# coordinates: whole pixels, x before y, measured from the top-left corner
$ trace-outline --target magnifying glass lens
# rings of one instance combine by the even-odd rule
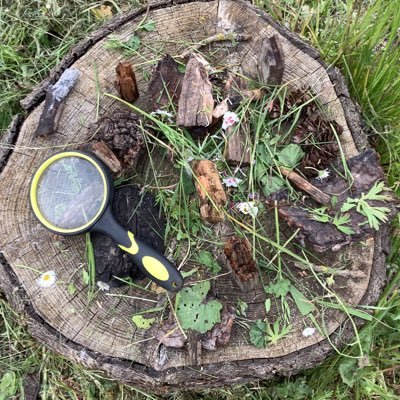
[[[104,180],[95,165],[83,158],[71,156],[59,159],[50,164],[43,173],[38,182],[36,195],[38,207],[44,218],[51,224],[62,229],[75,229],[83,226],[93,219],[101,209],[105,195]]]

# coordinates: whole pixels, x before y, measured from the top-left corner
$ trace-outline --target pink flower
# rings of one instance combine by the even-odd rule
[[[228,111],[223,116],[223,120],[222,129],[225,130],[229,127],[234,125],[235,123],[239,122],[239,118],[236,113]]]
[[[242,181],[243,180],[238,178],[232,177],[228,177],[223,179],[223,183],[224,183],[226,187],[238,187],[238,183],[239,185]]]

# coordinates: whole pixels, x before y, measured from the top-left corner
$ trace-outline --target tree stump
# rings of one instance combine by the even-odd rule
[[[75,148],[88,139],[86,127],[95,121],[97,102],[96,84],[100,85],[101,94],[106,91],[116,94],[113,83],[117,62],[129,61],[134,65],[146,65],[147,60],[159,61],[160,53],[181,54],[189,44],[197,43],[220,32],[237,31],[249,35],[249,39],[229,48],[230,63],[240,65],[245,75],[257,78],[258,51],[264,38],[275,35],[284,53],[284,68],[283,81],[292,89],[310,88],[326,106],[332,117],[343,129],[341,140],[346,157],[351,157],[367,147],[366,135],[361,130],[358,109],[351,100],[343,78],[338,70],[323,63],[317,52],[292,33],[273,21],[269,15],[242,0],[208,0],[199,1],[177,0],[172,1],[150,2],[147,19],[155,21],[156,30],[140,37],[145,46],[128,60],[117,50],[103,47],[110,33],[122,40],[128,40],[146,13],[145,7],[116,18],[75,47],[51,73],[22,103],[28,114],[25,119],[16,118],[1,147],[0,211],[1,287],[16,310],[25,313],[31,334],[52,349],[86,366],[101,369],[115,379],[159,393],[166,393],[174,389],[195,388],[234,384],[296,373],[319,363],[333,350],[329,341],[318,333],[311,337],[303,337],[304,324],[301,316],[292,309],[293,327],[291,333],[277,344],[259,350],[248,342],[248,333],[235,322],[229,346],[212,351],[203,351],[195,357],[186,349],[166,348],[162,366],[154,359],[159,344],[150,331],[137,329],[131,322],[132,314],[157,305],[157,294],[134,289],[114,288],[112,293],[130,295],[121,298],[101,292],[93,303],[86,307],[87,289],[78,270],[84,261],[84,239],[80,237],[67,237],[61,249],[55,237],[44,230],[34,218],[28,203],[29,178],[43,160],[58,150]],[[340,296],[351,306],[375,304],[385,283],[385,256],[388,242],[385,228],[367,238],[361,251],[359,244],[348,245],[343,252],[352,269],[359,272],[356,278],[342,278]],[[55,82],[66,67],[73,67],[81,72],[81,77],[67,99],[57,132],[45,139],[33,137],[43,106],[46,86]],[[235,306],[238,297],[252,305],[247,317],[254,320],[265,316],[263,292],[261,286],[247,293],[240,292],[228,274],[216,280],[213,295]],[[325,316],[327,333],[336,345],[344,344],[353,334],[351,325],[342,312],[330,309]],[[46,292],[36,285],[36,271],[55,270],[60,283]],[[110,97],[101,97],[100,113],[111,112],[121,106]],[[148,83],[144,78],[143,69],[135,67],[140,94],[145,93]],[[67,290],[67,282],[73,282],[78,290],[72,295]],[[149,100],[140,95],[138,106],[146,108]],[[214,51],[227,43],[216,43],[208,46]],[[334,258],[339,255],[323,255]]]

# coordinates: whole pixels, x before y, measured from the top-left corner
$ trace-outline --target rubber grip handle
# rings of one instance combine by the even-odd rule
[[[133,233],[123,228],[116,220],[114,216],[108,208],[98,222],[91,229],[100,231],[112,237],[121,249],[127,253],[137,267],[150,279],[166,290],[176,292],[182,288],[183,284],[183,277],[173,264],[163,255],[151,246],[135,238]]]

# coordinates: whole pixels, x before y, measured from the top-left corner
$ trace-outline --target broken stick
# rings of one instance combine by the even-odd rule
[[[200,198],[200,214],[202,219],[210,223],[216,223],[221,222],[225,219],[223,208],[227,202],[227,198],[222,185],[219,174],[215,165],[212,161],[206,160],[202,160],[194,163],[193,166],[193,171],[196,177],[197,177],[195,185]]]
[[[226,257],[226,265],[231,272],[234,279],[237,284],[243,292],[251,290],[255,288],[259,279],[259,274],[254,260],[252,254],[252,250],[250,244],[247,239],[245,239],[233,236],[225,244],[224,249],[224,253]]]
[[[114,83],[116,88],[120,95],[122,99],[128,102],[133,103],[137,100],[139,96],[139,92],[134,71],[133,66],[130,62],[120,62],[116,68],[116,79]]]
[[[202,47],[208,45],[212,43],[226,41],[236,42],[241,41],[246,41],[250,39],[250,35],[243,34],[232,32],[225,32],[227,33],[220,32],[210,37],[206,38],[195,44],[191,45],[190,49],[183,52],[179,57],[181,58],[185,58],[191,55],[194,51],[198,50]]]
[[[280,172],[290,180],[300,189],[305,192],[318,203],[328,206],[331,206],[331,197],[314,186],[304,178],[295,172],[287,169],[283,167],[278,167]]]
[[[209,81],[208,74],[204,65],[205,59],[198,55],[192,55],[188,62],[185,75],[182,82],[182,88],[180,96],[178,108],[177,125],[188,128],[206,127],[211,124],[214,105],[211,81]]]
[[[87,150],[90,150],[101,160],[108,166],[112,173],[114,177],[118,177],[122,172],[123,167],[121,163],[116,156],[103,140],[98,142],[90,143]]]
[[[58,123],[62,114],[63,102],[66,98],[78,80],[80,73],[77,69],[66,69],[55,84],[48,87],[46,94],[44,108],[40,117],[38,125],[35,134],[36,136],[45,137],[54,132],[57,128]]]

